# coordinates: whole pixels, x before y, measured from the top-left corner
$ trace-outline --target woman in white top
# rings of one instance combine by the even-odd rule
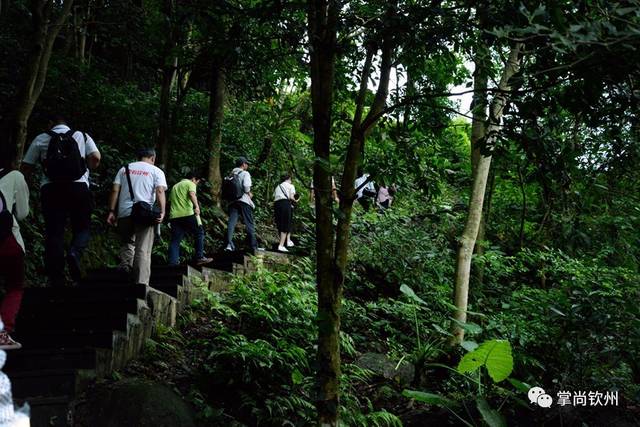
[[[285,174],[281,178],[280,182],[276,187],[274,191],[274,208],[275,222],[277,226],[280,238],[279,243],[278,250],[284,252],[288,252],[287,247],[291,247],[295,245],[291,240],[291,233],[293,206],[292,203],[298,199],[297,195],[289,174]]]
[[[29,214],[29,191],[24,176],[18,171],[11,169],[6,157],[0,165],[0,249],[0,278],[6,279],[6,293],[0,304],[0,314],[6,330],[0,331],[0,349],[6,350],[21,348],[20,344],[14,341],[9,334],[13,331],[16,317],[20,307],[25,279],[25,254],[24,243],[21,236],[18,221],[23,219]]]

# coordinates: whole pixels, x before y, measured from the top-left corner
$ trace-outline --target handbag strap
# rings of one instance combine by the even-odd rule
[[[290,198],[289,198],[287,193],[286,193],[282,187],[282,184],[279,184],[279,187],[282,193],[285,197],[286,200],[290,200]]]
[[[125,164],[125,172],[128,184],[130,195],[132,202],[135,203],[134,195],[133,191],[132,186],[130,175],[129,166],[128,164]]]

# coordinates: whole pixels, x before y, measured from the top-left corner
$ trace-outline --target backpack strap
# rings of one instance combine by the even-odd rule
[[[4,196],[3,192],[0,189],[0,199],[2,203],[3,208],[10,212],[13,216],[13,212],[15,204],[15,202],[13,207],[9,207]],[[5,168],[0,171],[0,180],[10,173],[13,170],[9,168]]]
[[[244,178],[245,180],[243,173],[247,173],[246,172],[245,170],[242,170],[238,172],[233,175],[236,175],[240,181],[240,186],[241,184],[243,194],[247,194],[244,190]]]
[[[0,179],[4,178],[7,175],[11,172],[12,172],[12,169],[8,168],[2,168],[4,169],[0,170]]]
[[[7,203],[2,191],[0,191],[0,200],[2,204],[3,209],[1,210],[0,210],[1,213],[2,211],[2,210],[6,210],[10,212],[12,212]]]
[[[127,163],[124,167],[130,194],[131,199],[134,204],[135,202],[134,195],[133,191],[132,186],[130,175],[129,166]]]

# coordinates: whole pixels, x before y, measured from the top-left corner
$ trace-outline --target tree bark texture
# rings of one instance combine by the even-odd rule
[[[160,93],[158,143],[157,143],[159,155],[158,164],[166,170],[169,168],[171,138],[172,134],[171,109],[171,97],[176,80],[178,60],[175,51],[177,44],[173,22],[173,17],[174,5],[172,0],[165,0],[164,4],[163,11],[167,18],[169,28],[166,29],[166,38],[164,46],[164,55],[162,67],[162,80]]]
[[[491,103],[490,115],[483,139],[485,143],[477,163],[473,179],[468,215],[464,230],[460,239],[460,245],[457,258],[454,301],[456,308],[454,319],[461,323],[466,323],[468,302],[470,270],[473,250],[477,237],[481,219],[485,191],[492,158],[491,148],[499,131],[500,123],[507,101],[507,97],[510,90],[510,80],[519,68],[519,55],[523,44],[517,43],[512,47],[498,86],[498,91]],[[453,345],[460,343],[464,340],[464,330],[458,323],[453,324]]]
[[[367,136],[380,117],[387,99],[394,43],[393,35],[387,30],[383,36],[379,82],[375,97],[366,118],[362,119],[366,90],[366,85],[375,51],[373,46],[367,48],[352,130],[343,171],[338,223],[334,241],[330,161],[331,110],[332,106],[336,48],[336,26],[339,6],[335,0],[308,0],[309,35],[311,58],[311,90],[314,136],[314,150],[316,158],[314,165],[314,186],[316,193],[316,275],[318,297],[318,396],[316,404],[318,412],[318,423],[322,426],[338,426],[340,362],[340,313],[350,231],[352,206],[355,198],[354,183],[363,145]],[[387,14],[389,18],[395,15],[395,1],[391,1]]]
[[[222,130],[224,115],[224,107],[226,95],[226,85],[225,72],[220,63],[216,63],[212,71],[209,108],[209,115],[207,139],[207,145],[209,153],[208,174],[208,178],[211,185],[211,194],[214,202],[219,208],[221,205],[221,189],[222,179],[220,166],[221,152]]]
[[[314,165],[314,187],[316,194],[316,277],[318,297],[318,354],[317,389],[318,393],[316,403],[319,426],[338,426],[340,362],[339,332],[340,328],[340,290],[336,287],[333,250],[334,238],[331,190],[330,151],[331,117],[334,83],[338,5],[336,0],[308,0],[308,28],[311,58],[310,64],[312,109],[314,136],[314,151],[316,158]]]
[[[1,17],[7,13],[9,8],[9,0],[0,0],[0,17]]]
[[[40,0],[30,2],[30,11],[32,15],[33,37],[33,43],[28,56],[27,64],[23,73],[24,78],[17,92],[14,109],[10,117],[9,134],[6,139],[6,143],[13,149],[15,163],[18,164],[22,159],[27,137],[27,125],[29,118],[46,82],[47,71],[55,40],[71,12],[73,0],[64,0],[56,17],[54,12],[58,3],[51,0]]]
[[[485,135],[485,129],[487,117],[488,98],[487,87],[488,89],[489,72],[491,61],[491,56],[487,45],[484,41],[487,16],[487,4],[482,7],[477,8],[477,16],[479,32],[479,39],[474,52],[474,62],[475,66],[474,75],[474,83],[472,107],[471,152],[472,178],[474,175],[481,156],[481,150]],[[483,215],[481,218],[477,240],[481,242],[485,239],[486,222]],[[484,244],[475,244],[475,253],[480,256],[484,254]],[[478,283],[482,283],[483,273],[481,270],[474,272]]]
[[[350,141],[347,151],[341,184],[341,195],[339,208],[340,214],[337,227],[335,257],[339,275],[340,287],[341,289],[348,256],[348,248],[350,240],[351,215],[355,198],[355,181],[362,156],[366,139],[381,116],[387,100],[391,70],[393,65],[392,57],[394,46],[394,36],[389,32],[383,35],[379,81],[374,99],[366,117],[361,121],[362,107],[357,105],[352,127]],[[395,5],[398,3],[394,1],[389,3],[386,19],[391,20],[395,12]],[[361,90],[362,85],[366,86],[370,70],[364,68],[361,80]],[[365,98],[359,93],[357,101],[363,103]],[[370,57],[366,56],[367,61],[371,63]],[[367,51],[367,56],[371,52]]]

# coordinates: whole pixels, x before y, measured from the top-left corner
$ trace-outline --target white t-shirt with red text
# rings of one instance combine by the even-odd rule
[[[164,172],[159,168],[149,163],[143,161],[140,161],[129,164],[129,169],[133,193],[133,198],[136,202],[143,201],[153,205],[156,198],[156,189],[163,186],[166,191],[167,185]],[[120,185],[120,190],[118,202],[118,218],[130,217],[132,208],[134,202],[131,197],[127,180],[124,166],[118,172],[112,183]]]

